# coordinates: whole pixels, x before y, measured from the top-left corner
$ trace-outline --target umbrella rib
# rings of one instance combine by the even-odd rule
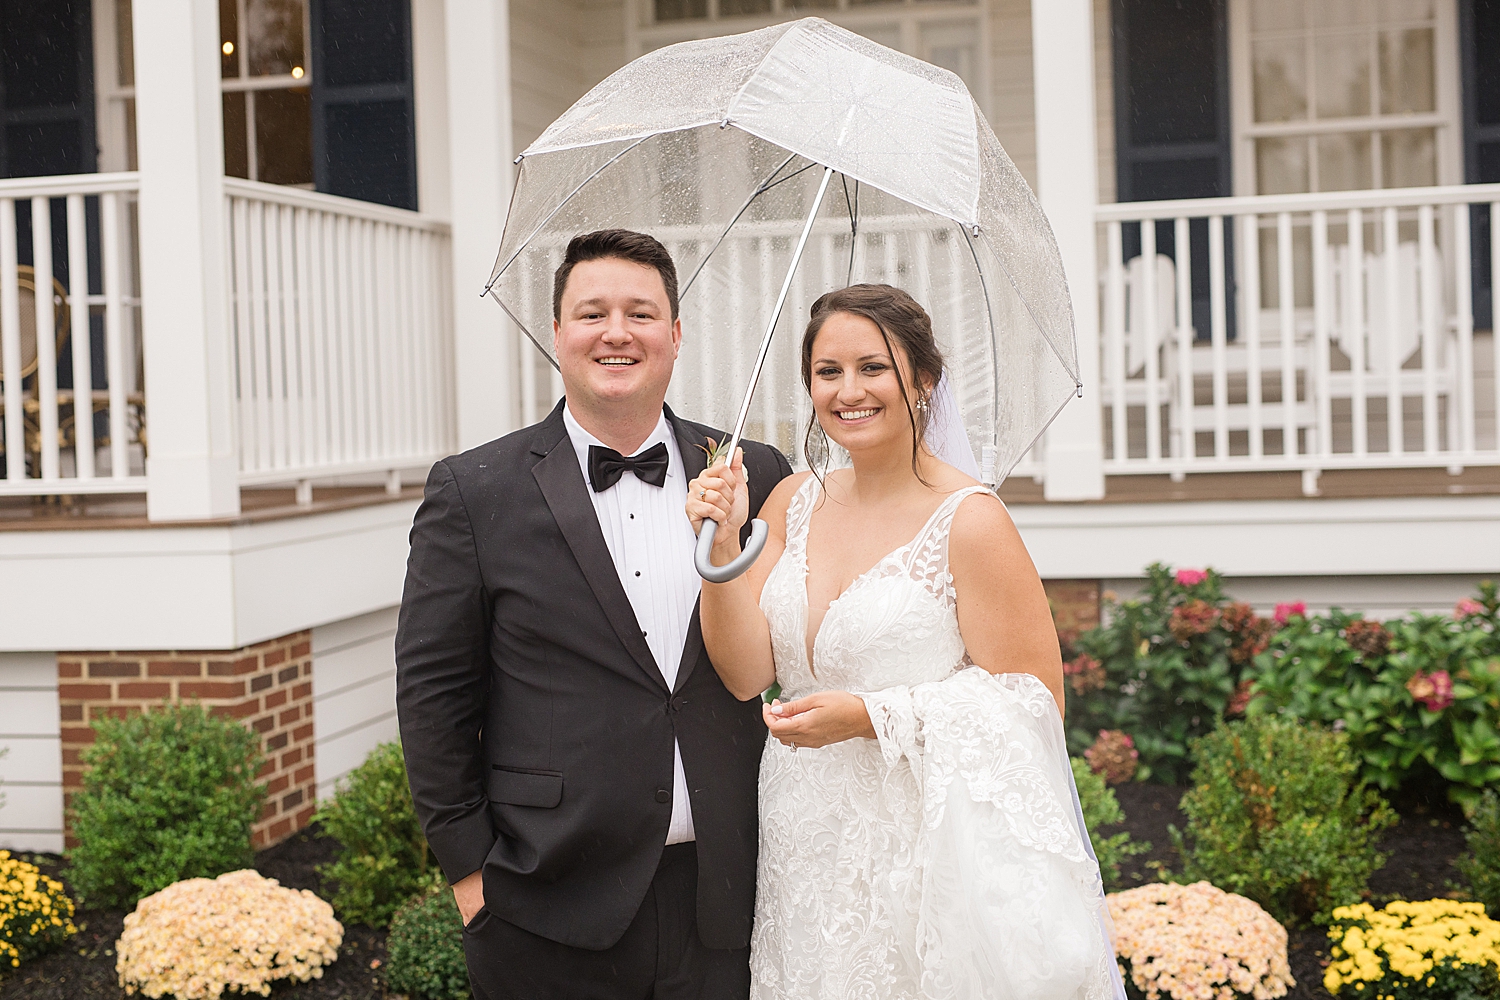
[[[678,299],[685,298],[695,281],[729,233],[757,197],[769,189],[772,179],[799,154],[792,153],[776,167],[746,199],[717,238],[712,246],[682,288]],[[800,170],[784,179],[796,176]]]

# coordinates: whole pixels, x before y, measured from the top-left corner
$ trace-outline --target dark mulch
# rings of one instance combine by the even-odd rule
[[[122,930],[125,910],[80,910],[75,919],[80,934],[64,949],[27,963],[0,979],[0,997],[4,1000],[78,1000],[82,998],[124,998],[115,970],[114,944]],[[272,1000],[385,1000],[382,972],[386,961],[385,932],[347,924],[338,960],[325,970],[323,977],[304,984],[280,984],[273,989]],[[328,898],[315,867],[334,858],[334,843],[318,834],[315,828],[256,854],[256,869],[266,877],[277,879],[284,886],[310,889]],[[61,877],[62,859],[55,855],[23,855],[54,877]]]
[[[1462,886],[1463,880],[1451,863],[1464,848],[1462,812],[1439,794],[1435,796],[1408,793],[1392,801],[1402,819],[1383,837],[1382,850],[1389,855],[1385,866],[1371,877],[1368,900],[1377,907],[1395,899],[1423,900],[1452,894],[1450,883]],[[1127,822],[1106,832],[1128,829],[1134,841],[1149,841],[1153,848],[1121,865],[1126,887],[1156,880],[1157,866],[1180,870],[1181,857],[1172,845],[1169,824],[1185,830],[1186,819],[1176,807],[1185,788],[1148,784],[1113,786]],[[1323,971],[1329,960],[1326,930],[1312,927],[1290,931],[1288,944],[1291,969],[1297,984],[1288,994],[1288,1000],[1332,1000],[1322,985]]]
[[[1462,883],[1451,862],[1463,848],[1462,813],[1441,798],[1410,795],[1393,801],[1402,818],[1382,842],[1390,860],[1370,881],[1370,900],[1379,906],[1395,898],[1426,899],[1450,894],[1449,882]],[[123,998],[114,969],[113,945],[121,932],[124,910],[84,910],[77,917],[81,932],[68,949],[33,961],[0,980],[0,997],[4,1000],[74,1000],[78,998]],[[1155,880],[1160,866],[1175,870],[1182,866],[1167,827],[1185,828],[1185,819],[1177,808],[1183,788],[1150,784],[1115,786],[1133,841],[1150,841],[1152,850],[1129,860],[1122,868],[1127,887]],[[271,995],[279,1000],[384,1000],[387,996],[379,969],[386,961],[385,934],[362,926],[348,926],[339,960],[326,970],[323,978],[306,984],[278,986]],[[311,889],[328,897],[314,867],[333,858],[333,843],[312,830],[256,855],[257,870],[289,887]],[[1320,981],[1328,958],[1326,935],[1319,927],[1292,931],[1289,942],[1290,963],[1298,983],[1287,1000],[1331,1000]],[[40,855],[32,859],[56,877],[62,864],[56,856]]]

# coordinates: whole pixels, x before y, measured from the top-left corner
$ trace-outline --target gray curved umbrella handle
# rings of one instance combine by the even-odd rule
[[[750,536],[740,556],[723,566],[713,566],[710,561],[710,555],[719,523],[708,518],[702,522],[695,552],[695,567],[702,578],[713,583],[725,583],[738,577],[748,570],[763,550],[768,534],[768,524],[759,518],[752,520]]]

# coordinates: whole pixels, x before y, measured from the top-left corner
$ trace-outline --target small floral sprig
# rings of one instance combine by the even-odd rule
[[[1124,976],[1150,1000],[1234,1000],[1245,997],[1264,1000],[1283,997],[1294,984],[1287,957],[1287,933],[1279,923],[1254,902],[1201,881],[1190,885],[1156,883],[1109,895],[1107,900],[1115,928],[1115,948]]]
[[[727,460],[729,439],[717,440],[711,437],[705,437],[706,445],[701,444],[696,446],[706,454],[706,468],[712,468]]]
[[[302,982],[321,977],[324,967],[337,959],[344,932],[330,905],[310,891],[288,889],[250,869],[210,878],[182,880],[144,899],[124,919],[124,931],[116,945],[119,982],[129,996],[139,992],[152,999],[170,995],[182,1000],[216,999],[228,990],[269,996],[274,980]]]
[[[1483,904],[1436,899],[1418,902],[1396,901],[1379,910],[1367,903],[1333,909],[1329,933],[1332,960],[1324,973],[1324,986],[1330,993],[1395,1000],[1444,1000],[1492,994],[1500,969],[1500,923],[1486,917]]]
[[[77,932],[73,921],[74,905],[59,882],[43,874],[37,866],[13,857],[9,851],[0,850],[0,967],[17,967],[24,961],[60,945]]]
[[[1303,601],[1278,603],[1274,610],[1274,619],[1278,625],[1285,626],[1294,617],[1306,617],[1307,609]]]

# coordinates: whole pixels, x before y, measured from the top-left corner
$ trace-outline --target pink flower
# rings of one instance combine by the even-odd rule
[[[1179,569],[1176,574],[1175,578],[1177,585],[1185,587],[1191,587],[1201,583],[1207,579],[1207,575],[1205,571],[1196,569]]]
[[[1306,606],[1304,602],[1279,603],[1276,605],[1274,615],[1275,621],[1280,625],[1286,625],[1293,616],[1306,617]]]
[[[1461,620],[1470,616],[1482,614],[1485,609],[1481,603],[1471,598],[1463,598],[1456,603],[1454,610],[1454,618]]]
[[[1446,670],[1435,671],[1430,674],[1425,674],[1419,669],[1405,685],[1415,701],[1420,701],[1429,712],[1439,712],[1450,706],[1454,702],[1452,678]]]

